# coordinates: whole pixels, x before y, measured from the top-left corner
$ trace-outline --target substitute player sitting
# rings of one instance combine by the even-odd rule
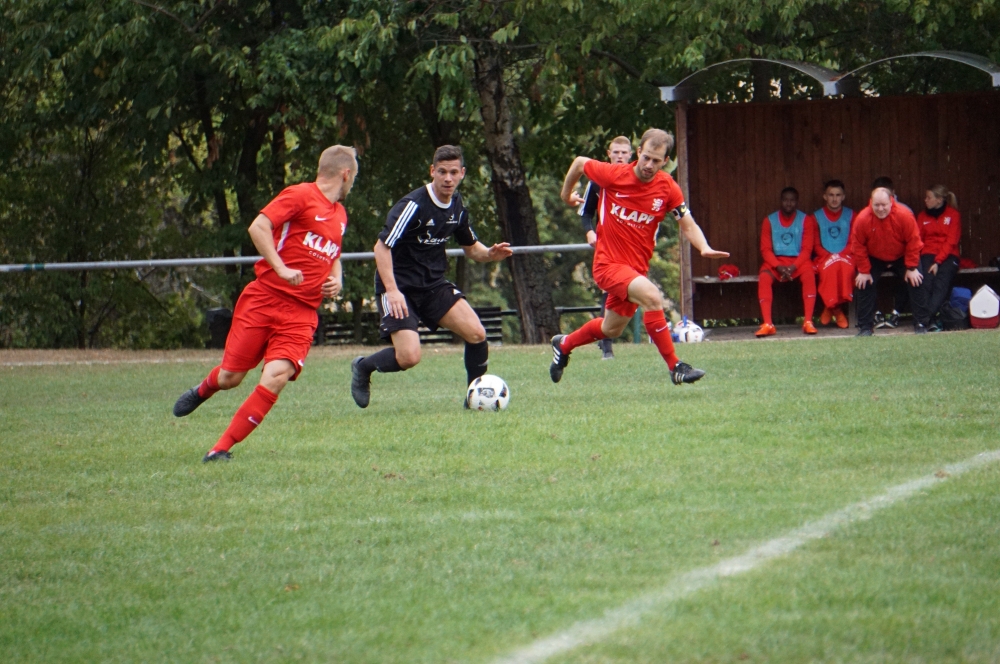
[[[444,276],[448,266],[445,245],[450,237],[455,237],[469,259],[479,262],[497,261],[512,256],[508,243],[500,243],[488,248],[477,240],[458,188],[466,173],[461,147],[446,145],[436,149],[430,170],[431,182],[411,192],[398,201],[390,211],[374,250],[377,269],[375,284],[376,302],[380,318],[380,337],[392,340],[392,345],[369,356],[360,356],[353,361],[351,391],[357,406],[367,408],[370,400],[370,379],[373,372],[388,373],[403,371],[416,365],[422,357],[418,329],[420,322],[433,331],[444,326],[466,341],[464,357],[468,383],[487,372],[488,344],[484,327],[462,292]]]
[[[288,381],[298,377],[311,346],[318,319],[316,312],[324,297],[335,297],[342,290],[341,246],[348,218],[341,202],[352,189],[358,169],[355,148],[337,145],[326,149],[320,157],[316,181],[287,187],[261,211],[249,228],[249,234],[262,259],[255,263],[256,279],[246,286],[238,299],[221,364],[210,371],[202,383],[181,395],[172,411],[178,418],[188,415],[218,391],[232,389],[240,384],[248,372],[264,360],[260,383],[240,407],[217,443],[203,458],[203,462],[232,458],[231,448],[243,440],[262,422]]]
[[[817,331],[812,321],[816,297],[816,287],[815,272],[811,260],[814,242],[814,225],[812,219],[803,212],[797,209],[798,193],[794,187],[787,187],[781,191],[781,208],[765,217],[762,223],[760,246],[763,263],[759,272],[758,293],[763,323],[754,335],[761,337],[773,335],[777,332],[772,319],[773,282],[789,282],[797,278],[801,281],[804,312],[803,333],[816,335]]]
[[[843,205],[846,190],[841,180],[829,180],[824,187],[824,207],[815,212],[816,232],[813,250],[816,257],[814,264],[818,275],[818,293],[825,305],[820,317],[821,324],[828,325],[834,320],[839,328],[847,328],[849,324],[845,308],[853,299],[855,267],[849,252],[849,241],[854,212]]]
[[[602,188],[598,231],[592,272],[597,286],[609,293],[604,317],[593,319],[569,335],[557,335],[552,338],[553,360],[550,366],[550,378],[559,383],[573,349],[597,340],[620,336],[640,305],[644,310],[644,321],[647,332],[671,371],[671,381],[678,385],[698,381],[705,373],[679,360],[675,353],[670,331],[663,312],[663,297],[659,289],[647,276],[659,226],[668,212],[676,219],[688,240],[706,258],[725,258],[730,254],[712,249],[687,209],[681,190],[671,177],[661,170],[674,144],[673,135],[660,129],[648,129],[641,138],[636,161],[629,164],[609,164],[583,157],[576,157],[567,173],[561,192],[562,199],[573,207],[584,201],[574,190],[583,174]]]

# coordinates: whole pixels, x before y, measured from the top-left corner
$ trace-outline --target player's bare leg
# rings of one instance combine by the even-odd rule
[[[628,286],[629,300],[644,309],[644,323],[650,338],[666,362],[671,373],[671,380],[677,385],[695,382],[704,376],[705,372],[680,361],[675,352],[670,330],[663,312],[663,298],[658,287],[648,279],[640,276],[635,278]]]
[[[230,451],[233,446],[242,441],[259,425],[277,400],[279,394],[288,382],[296,373],[295,365],[289,360],[280,359],[267,362],[264,366],[260,382],[255,389],[238,409],[231,422],[215,446],[203,458],[204,463],[232,458]],[[238,385],[246,374],[230,374],[229,381],[239,379]]]
[[[381,350],[369,356],[359,356],[352,361],[352,371],[351,394],[356,404],[362,408],[366,408],[370,401],[370,386],[371,376],[374,372],[389,373],[404,371],[418,364],[421,358],[421,347],[418,333],[413,330],[398,330],[391,334],[392,346]]]
[[[177,400],[173,408],[173,414],[177,417],[183,417],[191,413],[218,391],[232,389],[241,383],[247,372],[230,372],[222,369],[221,365],[212,369],[201,383],[183,393]]]
[[[486,332],[478,316],[466,300],[460,298],[439,321],[440,325],[452,331],[465,341],[465,347],[464,360],[467,373],[467,385],[475,379],[487,373],[489,352]]]

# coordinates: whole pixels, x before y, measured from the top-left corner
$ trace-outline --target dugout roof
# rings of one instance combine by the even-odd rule
[[[858,73],[885,61],[875,61],[845,74],[812,64],[770,60],[740,59],[711,65],[671,86],[660,87],[663,101],[676,103],[678,179],[693,214],[714,248],[729,251],[744,277],[755,277],[760,266],[760,227],[763,217],[778,208],[780,189],[792,185],[800,191],[800,209],[810,213],[822,206],[822,182],[840,178],[847,187],[845,205],[858,211],[866,205],[872,180],[886,174],[894,180],[898,197],[916,211],[923,209],[924,191],[935,184],[944,184],[957,194],[963,222],[962,255],[983,266],[1000,255],[1000,66],[978,55],[950,52],[921,52],[896,58],[926,57],[963,63],[990,75],[992,91],[893,97],[863,96],[857,84]],[[709,69],[756,61],[791,68],[822,85],[824,99],[733,103],[691,103],[699,94],[699,81]],[[689,244],[681,240],[681,312],[698,319],[759,318],[755,280],[718,283],[718,262],[691,255]],[[787,298],[775,292],[775,317],[802,315],[797,286],[795,295]],[[981,284],[986,279],[998,282],[996,270],[974,274]]]

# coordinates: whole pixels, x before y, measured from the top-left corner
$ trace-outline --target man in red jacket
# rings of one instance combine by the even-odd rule
[[[857,215],[852,232],[851,252],[857,268],[855,301],[857,305],[859,336],[872,336],[877,299],[877,283],[886,270],[903,277],[908,286],[915,321],[914,330],[917,334],[926,332],[929,319],[926,307],[926,293],[922,287],[923,275],[920,269],[920,256],[923,245],[913,213],[893,199],[892,192],[882,186],[873,191],[870,204]]]
[[[798,193],[794,187],[787,187],[781,191],[781,208],[763,219],[760,246],[763,263],[759,272],[758,293],[763,322],[755,334],[758,338],[777,334],[772,319],[773,281],[788,282],[798,278],[801,282],[804,311],[803,333],[816,335],[817,331],[812,321],[816,299],[816,275],[811,259],[815,234],[815,222],[812,217],[797,209]]]

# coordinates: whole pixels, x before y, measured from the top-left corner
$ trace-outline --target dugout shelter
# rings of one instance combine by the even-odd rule
[[[681,238],[681,312],[694,319],[749,319],[759,317],[756,276],[761,264],[760,233],[762,218],[779,207],[779,192],[788,185],[800,191],[799,209],[810,214],[822,206],[822,183],[834,178],[846,184],[846,206],[858,211],[867,205],[872,180],[885,175],[893,178],[898,198],[918,213],[923,207],[924,191],[935,184],[945,184],[957,195],[963,223],[961,253],[981,267],[961,271],[954,285],[1000,284],[1000,273],[989,264],[1000,256],[1000,66],[978,55],[950,52],[922,52],[888,59],[917,58],[956,63],[990,77],[990,88],[979,91],[880,97],[859,83],[861,71],[886,61],[877,61],[846,74],[808,63],[758,59],[733,60],[706,67],[673,86],[660,87],[662,101],[676,104],[677,178],[694,215],[714,248],[729,251],[742,276],[722,282],[717,273],[720,262],[703,259]],[[700,83],[710,70],[749,64],[766,63],[769,67],[791,71],[795,77],[822,91],[823,98],[726,103],[725,95],[702,91]],[[798,281],[775,290],[774,317],[791,318],[802,314]],[[892,288],[882,288],[879,299],[891,298]],[[749,86],[750,75],[729,80]]]

